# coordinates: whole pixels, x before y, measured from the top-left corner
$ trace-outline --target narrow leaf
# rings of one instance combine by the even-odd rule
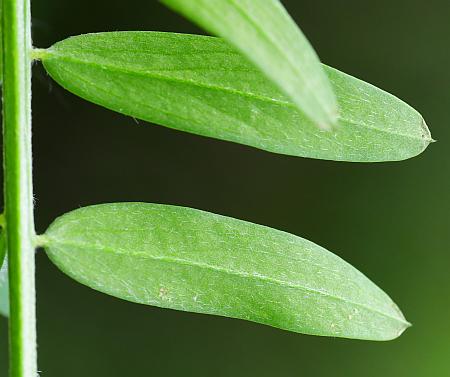
[[[371,85],[329,67],[325,67],[339,100],[340,114],[338,126],[332,132],[320,130],[289,101],[250,63],[220,38],[156,32],[120,32],[93,34],[74,37],[58,43],[40,54],[45,67],[55,80],[68,90],[90,101],[121,113],[161,125],[197,134],[244,144],[273,152],[290,155],[333,160],[361,162],[400,160],[412,157],[422,152],[431,141],[430,134],[420,114],[399,99]]]
[[[44,236],[46,251],[51,260],[64,272],[79,282],[99,291],[133,302],[167,308],[245,319],[296,332],[318,335],[378,340],[388,340],[398,337],[408,325],[400,311],[388,296],[362,274],[343,260],[317,245],[296,236],[266,227],[193,209],[164,205],[137,203],[122,203],[92,206],[70,212],[57,219],[49,228]]]
[[[328,129],[337,122],[338,106],[330,84],[317,56],[311,45],[280,2],[275,0],[161,0],[164,4],[179,12],[213,33],[224,38],[242,52],[272,80],[295,104],[321,128]]]

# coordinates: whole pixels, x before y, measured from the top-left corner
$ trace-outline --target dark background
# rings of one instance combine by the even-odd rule
[[[288,157],[140,123],[77,98],[52,83],[38,63],[34,71],[34,162],[37,230],[42,233],[53,218],[69,210],[94,203],[116,201],[143,201],[186,205],[263,224],[304,236],[336,253],[369,276],[395,299],[413,326],[397,340],[383,343],[305,336],[237,320],[165,310],[123,302],[80,285],[61,274],[40,250],[37,257],[39,363],[42,377],[118,376],[247,376],[387,376],[450,376],[449,220],[450,204],[449,144],[450,64],[450,3],[446,1],[378,1],[294,0],[283,1],[326,63],[372,83],[404,99],[423,114],[437,142],[420,156],[404,162],[376,164],[341,163]],[[155,30],[185,32],[202,32],[154,0],[34,0],[33,6],[35,46],[44,47],[71,35],[96,31],[129,30]],[[7,320],[0,319],[0,376],[6,376]]]

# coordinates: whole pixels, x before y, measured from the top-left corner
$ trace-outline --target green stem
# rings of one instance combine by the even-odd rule
[[[33,242],[35,234],[34,229],[32,183],[31,124],[31,54],[30,7],[29,0],[3,0],[3,12],[2,16],[3,28],[3,96],[4,168],[6,231],[9,266],[10,300],[10,377],[37,377],[36,359],[35,282],[34,249]]]

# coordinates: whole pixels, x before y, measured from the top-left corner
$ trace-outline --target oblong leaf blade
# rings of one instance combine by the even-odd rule
[[[281,231],[235,219],[187,208],[165,205],[138,203],[118,203],[87,207],[70,212],[55,220],[44,236],[44,245],[50,259],[64,272],[76,280],[99,291],[134,302],[168,308],[245,319],[297,332],[318,335],[378,340],[388,340],[399,336],[408,325],[400,311],[388,296],[356,269],[335,255],[309,241]]]
[[[220,38],[157,32],[119,32],[82,35],[67,39],[40,53],[45,67],[51,76],[66,89],[90,101],[127,115],[172,128],[201,135],[248,145],[272,152],[296,156],[342,161],[365,162],[402,160],[420,154],[431,141],[430,133],[419,113],[397,98],[371,85],[329,67],[325,68],[336,92],[341,110],[338,127],[331,132],[320,130],[308,119],[268,80],[244,58]]]
[[[162,0],[163,3],[197,23],[204,28],[225,39],[236,47],[267,75],[296,105],[320,127],[324,129],[329,129],[337,122],[338,110],[337,102],[327,77],[313,48],[280,2],[275,0]]]

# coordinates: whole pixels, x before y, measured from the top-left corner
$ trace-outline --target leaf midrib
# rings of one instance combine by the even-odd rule
[[[259,100],[265,102],[275,103],[296,109],[296,106],[290,102],[259,95],[254,93],[246,92],[224,86],[210,85],[192,80],[183,79],[167,76],[156,74],[149,71],[135,70],[110,64],[100,64],[95,62],[57,53],[53,50],[48,50],[50,56],[54,55],[61,59],[74,63],[79,63],[94,66],[98,68],[106,68],[113,71],[129,74],[135,76],[144,76],[153,79],[157,79],[163,81],[169,81],[186,84],[194,86],[213,90],[230,92],[241,96]]]
[[[311,293],[327,297],[334,300],[339,301],[362,308],[368,311],[402,324],[406,326],[410,326],[409,322],[403,319],[396,317],[363,304],[346,299],[343,297],[334,295],[328,292],[324,292],[317,289],[303,286],[299,284],[293,284],[284,280],[272,278],[262,274],[254,275],[239,270],[227,269],[203,263],[190,261],[183,259],[157,256],[141,252],[125,253],[112,248],[95,246],[81,242],[69,242],[65,240],[56,239],[50,235],[46,235],[45,240],[45,247],[70,247],[87,250],[92,250],[100,252],[104,252],[121,256],[130,257],[135,257],[150,260],[176,264],[204,269],[228,275],[244,278],[253,279],[287,288],[301,289]]]
[[[223,86],[210,85],[190,80],[160,75],[146,71],[136,71],[127,68],[121,67],[111,64],[99,64],[90,60],[86,60],[62,54],[53,49],[49,49],[44,59],[44,64],[47,57],[56,57],[62,60],[78,64],[82,64],[91,65],[98,68],[106,68],[110,70],[127,74],[134,76],[142,76],[157,80],[180,83],[206,89],[226,92],[248,98],[291,108],[296,111],[299,111],[296,105],[290,102],[259,95],[254,93],[246,92]],[[418,141],[424,142],[428,141],[419,136],[399,133],[369,125],[362,123],[358,123],[352,120],[339,116],[339,118],[342,122],[352,124],[364,128],[374,130],[378,132],[384,133]]]

